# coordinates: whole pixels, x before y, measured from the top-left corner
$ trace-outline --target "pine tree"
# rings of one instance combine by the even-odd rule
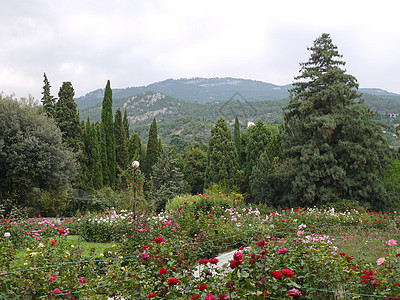
[[[126,140],[128,141],[130,137],[129,126],[129,119],[128,121],[127,113],[126,109],[124,110],[123,125],[125,130],[126,136]]]
[[[126,129],[123,123],[122,114],[120,109],[119,108],[116,112],[115,116],[114,129],[116,148],[116,160],[117,168],[120,168],[120,170],[125,170],[128,166],[128,158],[129,160],[127,145],[126,133]]]
[[[59,99],[56,105],[55,117],[58,125],[61,130],[63,134],[63,139],[71,149],[75,152],[79,152],[82,146],[82,134],[83,134],[80,121],[79,114],[77,110],[77,106],[73,98],[74,96],[74,90],[72,84],[69,82],[63,82],[62,86],[59,91],[58,97]]]
[[[357,80],[342,69],[345,64],[328,34],[323,34],[314,41],[313,47],[308,48],[311,52],[309,60],[301,64],[300,75],[296,77],[289,104],[284,110],[284,128],[285,134],[282,139],[286,156],[293,159],[292,172],[292,198],[300,205],[306,205],[310,206],[338,201],[342,199],[355,200],[372,203],[376,206],[385,199],[385,191],[378,179],[378,175],[384,170],[384,157],[388,152],[388,147],[385,143],[381,125],[372,120],[373,113],[359,98]]]
[[[44,80],[43,93],[42,91],[43,96],[41,100],[42,103],[44,108],[45,114],[49,117],[50,117],[54,118],[55,114],[55,106],[56,100],[52,95],[51,97],[50,89],[51,87],[47,77],[45,73],[44,74]]]
[[[252,172],[253,168],[257,162],[262,153],[266,152],[266,154],[271,162],[277,158],[281,156],[281,148],[279,140],[279,131],[278,127],[272,124],[265,124],[259,119],[254,126],[249,127],[247,131],[248,135],[246,147],[246,167],[247,179]]]
[[[133,132],[128,142],[128,162],[130,163],[133,161],[143,161],[142,158],[142,149],[141,140],[139,134],[135,132]]]
[[[241,149],[241,145],[242,141],[241,140],[240,125],[239,121],[236,115],[235,120],[233,138],[234,143],[238,156],[239,159],[242,151]]]
[[[103,183],[113,188],[115,186],[116,178],[116,147],[114,131],[114,126],[112,108],[112,91],[110,85],[110,81],[108,80],[105,90],[104,97],[102,105],[101,120],[101,139],[102,137],[101,146],[102,156],[103,178]]]
[[[204,181],[205,173],[207,165],[207,153],[200,143],[195,143],[185,149],[183,165],[183,170],[184,178],[187,183],[192,194],[198,194],[203,192],[204,188]]]
[[[152,172],[152,168],[155,163],[156,163],[160,153],[160,146],[158,138],[157,127],[156,119],[154,117],[153,120],[149,130],[149,134],[146,153],[146,159],[145,168],[147,176],[150,176]]]
[[[156,204],[156,210],[159,212],[166,208],[165,207],[167,201],[173,199],[177,195],[183,192],[183,175],[181,171],[178,166],[178,155],[175,149],[172,147],[165,146],[159,158],[153,167],[153,171],[151,177],[154,187],[155,191],[154,195]]]
[[[83,162],[82,166],[83,172],[83,176],[84,183],[82,183],[83,187],[91,189],[101,189],[103,180],[102,177],[102,169],[100,157],[100,152],[99,137],[96,129],[96,125],[91,123],[88,117],[85,127],[85,132],[83,138]]]
[[[237,163],[238,159],[236,150],[232,141],[231,134],[228,128],[226,121],[221,117],[211,131],[211,137],[209,141],[207,155],[208,159],[205,178],[206,178],[206,185],[219,184],[228,188],[232,188],[235,182],[237,167]]]

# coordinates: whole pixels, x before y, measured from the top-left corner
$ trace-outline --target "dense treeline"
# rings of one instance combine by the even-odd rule
[[[199,138],[192,143],[182,137],[189,132],[169,134],[168,147],[160,138],[155,117],[148,129],[147,142],[143,144],[136,128],[130,128],[127,111],[113,110],[113,101],[110,81],[106,84],[100,120],[93,121],[88,117],[86,121],[79,122],[79,113],[73,99],[74,91],[71,82],[64,82],[59,92],[57,99],[50,95],[50,83],[45,73],[42,102],[44,106],[28,116],[25,111],[35,109],[1,97],[1,112],[6,116],[15,115],[19,118],[4,118],[1,124],[1,200],[10,199],[22,203],[21,199],[30,191],[36,190],[64,192],[68,186],[88,191],[108,188],[116,191],[134,189],[136,198],[137,188],[150,209],[161,211],[168,201],[176,195],[184,193],[201,193],[205,188],[241,194],[244,200],[279,207],[330,205],[343,201],[355,202],[377,208],[392,208],[398,206],[397,196],[400,192],[397,153],[390,149],[384,135],[385,126],[377,121],[377,116],[359,97],[357,80],[343,69],[344,63],[328,34],[322,34],[309,49],[311,53],[309,60],[301,65],[300,74],[295,80],[289,101],[285,102],[282,125],[260,120],[248,127],[240,123],[241,116],[236,116],[234,124],[229,124],[222,116],[211,126],[203,124],[202,130],[210,132],[207,140]],[[26,156],[25,151],[32,148],[30,139],[48,144],[37,150],[37,157]],[[56,127],[49,136],[54,136],[54,143],[49,143],[38,131]],[[41,163],[35,167],[17,172],[26,159]],[[193,122],[202,123],[201,117],[194,119],[188,116],[181,119],[182,124]],[[13,146],[14,152],[8,150],[9,142],[19,140],[22,146]],[[54,168],[55,153],[59,153],[60,163]],[[38,176],[53,177],[48,181],[35,180]],[[53,168],[43,175],[45,165]],[[132,161],[138,161],[140,165],[132,165]],[[26,139],[17,139],[23,135]],[[13,126],[19,130],[12,131]]]

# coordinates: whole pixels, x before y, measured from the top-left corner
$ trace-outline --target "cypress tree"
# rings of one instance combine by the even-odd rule
[[[129,160],[128,154],[127,143],[126,134],[126,130],[123,123],[121,110],[119,108],[116,112],[115,117],[114,130],[115,135],[116,151],[116,161],[117,167],[118,167],[122,170],[126,169],[128,166],[128,158]]]
[[[41,100],[42,103],[44,108],[45,114],[49,117],[50,117],[54,118],[55,114],[55,107],[56,99],[51,95],[50,90],[51,87],[47,77],[45,73],[44,74],[44,80],[43,93],[42,91],[43,96]]]
[[[114,126],[112,108],[112,91],[110,85],[110,81],[108,80],[105,90],[104,97],[102,105],[101,120],[101,137],[102,139],[101,143],[103,175],[103,179],[104,185],[107,185],[113,188],[115,186],[116,178],[116,147],[114,131]]]
[[[237,153],[231,137],[231,134],[228,128],[226,121],[221,117],[211,131],[211,137],[209,141],[207,155],[208,159],[206,171],[206,185],[219,184],[229,188],[233,186],[235,181],[237,168]]]
[[[309,49],[311,53],[308,61],[300,64],[301,68],[291,93],[289,104],[284,110],[284,135],[282,139],[286,156],[293,159],[292,170],[292,196],[297,204],[312,206],[335,202],[341,199],[357,200],[377,206],[385,201],[385,191],[378,178],[385,168],[384,158],[388,153],[388,147],[384,139],[381,125],[371,119],[374,114],[359,98],[357,80],[342,68],[345,64],[328,34],[322,34]]]
[[[58,97],[59,99],[56,105],[55,115],[57,123],[63,134],[63,139],[71,149],[75,152],[79,152],[82,146],[82,130],[79,115],[77,110],[77,106],[73,98],[74,96],[74,90],[71,82],[63,82],[62,86],[59,91]]]
[[[130,137],[129,126],[129,121],[127,116],[127,112],[125,108],[124,113],[123,122],[123,126],[125,130],[126,136],[126,141],[128,141]]]
[[[134,132],[133,133],[128,142],[128,163],[130,163],[135,160],[137,161],[141,161],[142,155],[142,149],[141,140],[138,133]]]
[[[153,120],[149,130],[149,134],[146,153],[146,162],[145,164],[146,168],[145,168],[147,176],[150,176],[152,172],[152,168],[155,163],[156,163],[160,153],[160,146],[158,138],[157,127],[156,119],[154,117]]]
[[[234,130],[233,137],[234,143],[238,156],[239,157],[240,157],[241,151],[241,140],[240,125],[239,121],[236,115],[235,119]]]
[[[102,169],[100,157],[100,152],[99,137],[96,129],[96,125],[91,123],[88,116],[85,128],[85,132],[83,137],[83,141],[84,145],[83,152],[83,178],[85,180],[84,187],[88,188],[99,189],[102,187]]]

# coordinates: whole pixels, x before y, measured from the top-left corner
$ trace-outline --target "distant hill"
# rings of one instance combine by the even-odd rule
[[[289,85],[281,86],[254,80],[231,78],[192,78],[190,79],[170,79],[144,86],[136,87],[131,87],[123,89],[113,89],[113,99],[128,97],[145,92],[158,92],[179,99],[183,99],[187,101],[200,103],[225,102],[229,100],[234,94],[238,92],[248,101],[275,100],[282,99],[288,97],[288,90],[293,86]],[[104,89],[99,89],[88,93],[84,96],[74,99],[80,109],[90,107],[102,102],[104,94]]]

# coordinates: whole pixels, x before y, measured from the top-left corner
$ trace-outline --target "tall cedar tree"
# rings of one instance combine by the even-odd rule
[[[239,121],[237,116],[236,115],[235,120],[234,126],[233,139],[234,143],[238,156],[239,157],[240,157],[241,151],[241,140],[240,125]]]
[[[114,131],[115,135],[116,151],[116,161],[117,167],[121,170],[125,170],[128,166],[128,161],[129,157],[128,154],[126,128],[123,123],[122,114],[120,109],[119,108],[116,112],[115,116]]]
[[[248,128],[247,133],[248,136],[246,148],[246,172],[247,176],[250,176],[254,167],[259,159],[262,153],[266,152],[267,155],[271,163],[277,158],[281,156],[281,148],[279,140],[279,130],[277,126],[272,124],[265,124],[260,120],[258,120],[255,125]]]
[[[378,179],[378,175],[384,170],[384,158],[388,153],[388,147],[384,139],[381,125],[372,120],[373,113],[359,98],[357,80],[341,68],[346,63],[338,59],[342,57],[328,34],[322,34],[309,49],[312,53],[308,61],[300,64],[300,75],[296,77],[289,104],[284,110],[284,125],[285,135],[283,139],[286,156],[294,159],[292,170],[292,196],[298,205],[317,205],[334,202],[341,199],[358,200],[365,203],[369,202],[376,207],[381,206],[385,197],[385,191]]]
[[[130,163],[136,160],[137,161],[142,161],[142,149],[141,140],[139,134],[135,132],[133,132],[133,133],[129,139],[128,144],[128,162]]]
[[[129,122],[126,109],[124,110],[123,125],[125,130],[126,136],[126,140],[128,141],[130,137],[129,126]]]
[[[44,74],[44,80],[43,93],[42,91],[43,96],[41,100],[42,103],[44,108],[45,114],[49,117],[50,117],[54,118],[55,114],[55,108],[56,98],[55,98],[51,95],[50,90],[51,86],[45,73]]]
[[[178,165],[178,161],[179,155],[174,147],[165,146],[162,151],[159,158],[153,167],[151,178],[154,185],[154,189],[155,207],[158,212],[164,210],[166,205],[167,201],[173,199],[177,195],[181,194],[184,190],[183,179],[183,175]]]
[[[103,183],[113,188],[115,186],[116,178],[116,145],[114,131],[114,126],[112,108],[112,91],[110,85],[110,81],[108,80],[105,90],[104,97],[102,105],[101,120],[101,146],[103,174]]]
[[[146,159],[145,168],[147,176],[150,177],[150,176],[152,172],[153,165],[156,163],[160,153],[160,146],[158,138],[157,127],[156,119],[154,117],[153,120],[149,130],[149,134],[146,153]]]
[[[84,147],[83,150],[83,166],[84,172],[83,178],[85,182],[85,187],[91,189],[100,189],[103,183],[102,172],[102,168],[100,156],[100,143],[99,138],[96,127],[96,124],[90,122],[89,116],[85,128],[85,132],[83,138]]]
[[[79,152],[82,146],[82,136],[83,132],[81,126],[79,115],[77,110],[77,106],[73,98],[74,96],[74,90],[71,82],[63,82],[62,86],[59,91],[58,96],[59,99],[55,106],[56,110],[55,112],[55,116],[57,123],[63,134],[63,139],[71,149],[75,152]]]
[[[211,131],[211,137],[209,141],[207,155],[208,159],[206,171],[206,184],[209,186],[213,184],[219,184],[226,187],[231,188],[233,187],[236,178],[237,164],[238,159],[236,150],[232,140],[230,131],[225,120],[222,117],[217,120],[216,124]]]
[[[204,188],[204,180],[207,163],[207,154],[205,146],[197,142],[192,145],[186,147],[184,154],[183,167],[184,178],[188,185],[189,189],[192,194],[199,194],[203,192]]]

